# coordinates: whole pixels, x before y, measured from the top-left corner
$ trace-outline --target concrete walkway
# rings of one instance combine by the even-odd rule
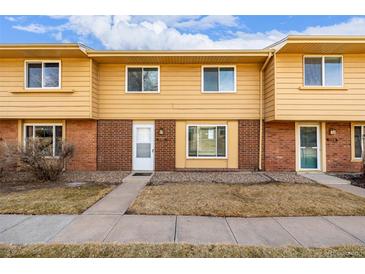
[[[133,176],[133,172],[131,174],[124,178],[123,183],[106,196],[84,212],[83,215],[100,214],[104,214],[108,215],[115,214],[124,214],[127,210],[131,204],[136,198],[139,193],[145,186],[148,183],[152,176]]]
[[[351,185],[350,181],[336,177],[336,176],[329,175],[324,173],[301,173],[299,174],[314,181],[320,184],[326,185],[326,186],[335,188],[351,193],[355,195],[360,196],[365,198],[365,189],[355,186]]]
[[[111,214],[95,214],[74,216],[70,215],[44,216],[0,215],[0,242],[16,244],[43,243],[83,243],[90,242],[123,243],[141,242],[148,243],[184,243],[201,244],[218,243],[277,247],[287,246],[322,247],[345,245],[365,245],[365,217],[300,217],[234,218],[205,217],[191,216],[154,216]]]

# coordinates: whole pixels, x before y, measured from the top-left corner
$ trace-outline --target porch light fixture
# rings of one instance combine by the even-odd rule
[[[159,135],[163,135],[164,133],[164,132],[163,128],[160,128],[159,131]]]
[[[332,128],[329,130],[329,134],[332,135],[336,135],[336,129]]]

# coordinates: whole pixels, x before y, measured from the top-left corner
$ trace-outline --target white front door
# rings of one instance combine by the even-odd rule
[[[154,170],[154,125],[150,124],[134,124],[133,127],[133,170]]]

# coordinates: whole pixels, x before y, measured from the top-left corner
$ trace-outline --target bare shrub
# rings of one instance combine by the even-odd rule
[[[1,138],[0,139],[0,177],[4,176],[8,173],[15,170],[17,166],[17,164],[19,157],[17,146],[13,144],[7,142]]]
[[[31,138],[27,143],[24,149],[20,150],[20,158],[22,162],[30,169],[39,180],[46,181],[53,181],[57,180],[64,170],[68,162],[72,158],[74,151],[74,145],[63,142],[60,142],[59,150],[56,157],[51,157],[52,153],[52,146],[50,141],[44,140],[37,138]]]

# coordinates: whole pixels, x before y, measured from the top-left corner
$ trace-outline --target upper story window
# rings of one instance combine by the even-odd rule
[[[159,67],[127,67],[126,72],[126,77],[127,81],[126,86],[126,91],[132,93],[159,93]]]
[[[208,93],[232,92],[236,92],[236,72],[234,66],[204,66],[202,69],[202,91]]]
[[[336,87],[343,87],[343,63],[342,56],[309,56],[304,58],[304,78],[305,86],[313,86]]]
[[[60,61],[26,61],[26,81],[25,85],[27,89],[40,89],[44,88],[47,89],[51,89],[60,88],[61,71],[60,66]]]

